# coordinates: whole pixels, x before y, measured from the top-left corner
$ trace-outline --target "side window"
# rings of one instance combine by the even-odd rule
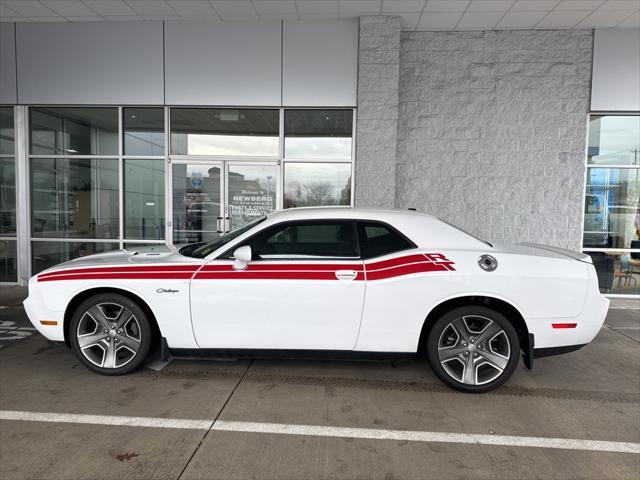
[[[287,222],[265,230],[248,240],[246,244],[251,246],[253,254],[255,260],[263,259],[332,258],[358,258],[358,253],[354,223],[349,221],[317,221],[313,222]]]
[[[375,257],[409,249],[416,248],[416,245],[392,228],[384,224],[376,222],[358,222],[361,254],[363,259]]]

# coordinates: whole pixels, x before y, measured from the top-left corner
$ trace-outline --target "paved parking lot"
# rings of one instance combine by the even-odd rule
[[[104,478],[185,479],[425,479],[484,478],[639,479],[640,466],[640,325],[640,302],[619,302],[610,310],[606,326],[591,346],[569,355],[538,360],[532,372],[521,366],[508,385],[489,395],[467,395],[453,392],[440,385],[423,362],[381,363],[286,361],[223,362],[174,360],[159,371],[148,368],[127,377],[102,377],[85,370],[66,347],[48,343],[37,334],[1,343],[0,356],[0,479],[100,479]],[[0,310],[0,321],[13,321],[14,331],[26,326],[18,305]]]

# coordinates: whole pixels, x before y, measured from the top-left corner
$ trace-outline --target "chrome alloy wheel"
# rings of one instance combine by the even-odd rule
[[[470,315],[457,318],[448,324],[443,330],[438,341],[438,359],[445,372],[456,381],[469,385],[481,385],[486,384],[498,378],[506,368],[511,354],[511,347],[507,334],[499,324],[489,318],[477,315]]]
[[[136,357],[141,345],[141,329],[137,319],[130,310],[116,303],[100,303],[90,307],[82,316],[78,324],[76,335],[80,352],[90,362],[98,367],[112,369],[121,367],[129,363]]]

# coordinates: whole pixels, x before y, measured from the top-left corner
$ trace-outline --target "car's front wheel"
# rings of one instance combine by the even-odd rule
[[[465,306],[450,311],[437,320],[430,331],[427,341],[427,354],[429,362],[436,376],[450,387],[464,392],[477,393],[490,391],[501,385],[511,376],[518,364],[520,353],[519,338],[513,326],[506,317],[498,312],[483,306]]]
[[[71,320],[69,336],[72,347],[80,361],[87,367],[95,372],[105,375],[120,375],[129,373],[140,367],[148,355],[151,345],[152,330],[147,316],[140,306],[126,296],[114,293],[106,293],[93,296],[83,302],[75,312]]]

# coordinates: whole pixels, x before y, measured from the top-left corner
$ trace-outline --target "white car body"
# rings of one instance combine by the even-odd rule
[[[534,339],[536,356],[563,349],[572,350],[593,340],[603,324],[609,302],[599,291],[596,273],[589,256],[551,247],[527,245],[489,245],[433,217],[409,211],[366,210],[334,207],[294,209],[273,213],[256,226],[202,259],[183,256],[173,247],[164,252],[120,251],[83,257],[46,270],[30,279],[25,309],[33,325],[49,340],[66,341],[65,326],[76,297],[98,289],[128,292],[145,303],[169,349],[262,349],[416,353],[422,330],[429,315],[446,302],[469,297],[484,297],[508,304],[523,319],[530,339]],[[256,233],[280,222],[332,219],[381,221],[395,228],[418,247],[366,260],[309,258],[253,261],[243,270],[234,269],[234,260],[217,258]],[[499,266],[492,272],[479,267],[478,257],[487,254],[495,258]]]

